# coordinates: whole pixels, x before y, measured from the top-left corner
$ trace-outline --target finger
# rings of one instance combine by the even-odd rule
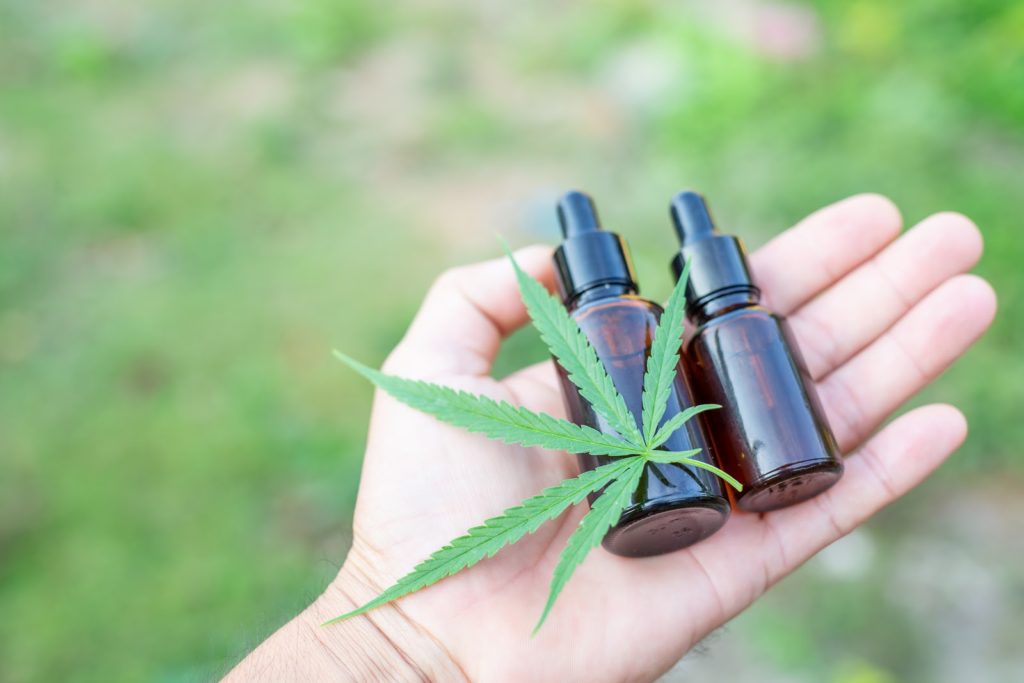
[[[963,443],[967,433],[967,423],[961,412],[951,405],[932,404],[911,411],[897,419],[869,441],[853,456],[847,459],[844,475],[833,488],[803,504],[764,517],[764,523],[770,524],[783,554],[777,568],[769,574],[774,578],[779,578],[831,543],[837,540],[868,520],[874,514],[915,487],[936,469]]]
[[[966,435],[966,420],[953,406],[934,404],[910,411],[890,424],[847,461],[844,476],[833,488],[818,496],[795,506],[763,515],[736,514],[721,532],[680,556],[695,566],[695,575],[704,577],[707,589],[702,594],[707,603],[705,611],[715,617],[711,623],[719,623],[742,610],[772,585],[795,569],[817,552],[846,534],[925,479],[962,443]],[[701,605],[690,605],[699,614]]]
[[[897,236],[901,228],[902,220],[898,209],[889,199],[877,194],[862,194],[844,200],[817,211],[792,228],[782,233],[751,255],[750,264],[754,279],[765,295],[765,300],[773,310],[786,315],[872,256]]]
[[[502,383],[512,394],[517,404],[534,411],[543,412],[559,417],[564,417],[564,406],[559,393],[559,384],[554,362],[550,360],[546,360],[516,371],[505,378]]]
[[[901,320],[843,366],[824,378],[818,385],[818,392],[838,442],[844,452],[867,436],[895,409],[931,381],[981,336],[993,319],[996,306],[995,294],[987,282],[974,275],[960,275],[948,280],[924,298]]]
[[[789,319],[812,376],[820,378],[846,361],[892,325],[923,297],[950,277],[967,271],[979,260],[982,250],[982,237],[976,226],[964,216],[956,213],[942,213],[927,218],[848,275],[795,312]]]
[[[503,338],[528,321],[528,315],[519,293],[514,271],[507,257],[447,270],[434,282],[406,334],[386,363],[389,372],[419,377],[441,373],[483,375],[488,373]],[[517,251],[514,256],[523,270],[551,288],[554,280],[550,247],[535,245]]]

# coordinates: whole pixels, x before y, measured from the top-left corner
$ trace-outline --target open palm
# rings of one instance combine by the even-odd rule
[[[651,680],[672,666],[695,643],[753,602],[776,581],[921,481],[964,440],[967,424],[958,409],[932,404],[906,413],[872,435],[899,405],[927,384],[982,334],[994,315],[995,297],[985,281],[965,273],[981,255],[981,236],[970,221],[956,214],[935,214],[900,237],[899,211],[885,198],[863,194],[819,211],[751,256],[751,265],[769,307],[789,317],[839,443],[848,456],[845,477],[827,493],[794,507],[763,515],[736,513],[718,534],[688,549],[653,558],[627,560],[597,548],[577,570],[540,633],[530,638],[560,552],[585,510],[577,508],[477,566],[365,617],[386,631],[388,619],[402,618],[436,642],[455,668],[476,681]],[[443,424],[377,392],[355,518],[354,546],[334,586],[354,603],[370,599],[447,541],[550,485],[579,473],[574,455],[502,444]],[[528,321],[509,263],[501,259],[449,271],[435,283],[410,329],[384,366],[389,373],[455,386],[563,417],[564,413],[551,361],[526,368],[498,382],[488,375],[502,339]],[[524,270],[551,286],[550,249],[534,246],[516,254]]]

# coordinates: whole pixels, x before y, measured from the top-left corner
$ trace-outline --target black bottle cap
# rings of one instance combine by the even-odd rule
[[[694,191],[682,191],[671,201],[670,212],[680,243],[680,250],[672,261],[673,273],[678,280],[687,259],[692,259],[687,288],[688,311],[694,312],[713,299],[736,293],[749,293],[756,297],[761,294],[752,281],[741,240],[733,236],[720,234],[703,196]]]
[[[602,230],[595,206],[590,196],[580,191],[569,191],[558,201],[558,215],[564,240],[554,253],[554,259],[559,289],[564,301],[568,303],[584,292],[600,285],[621,285],[636,293],[638,287],[627,245],[618,234]]]

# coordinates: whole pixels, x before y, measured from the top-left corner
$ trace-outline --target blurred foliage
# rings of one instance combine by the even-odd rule
[[[988,246],[979,271],[996,285],[1002,308],[992,333],[926,394],[964,407],[973,427],[967,446],[936,479],[870,526],[877,562],[852,579],[804,571],[735,623],[750,656],[750,681],[769,668],[800,681],[944,680],[959,671],[934,654],[964,635],[935,629],[963,606],[914,615],[893,594],[892,578],[953,547],[1002,567],[1012,527],[998,507],[1019,483],[1024,329],[1020,175],[1024,157],[1024,5],[986,0],[833,1],[803,4],[741,2],[437,3],[380,4],[365,0],[77,2],[54,5],[0,0],[0,612],[0,680],[189,680],[213,677],[312,598],[344,558],[371,390],[329,358],[332,346],[377,363],[398,339],[430,280],[445,266],[497,254],[496,231],[517,243],[553,239],[552,197],[569,186],[594,192],[607,221],[629,236],[649,295],[666,295],[672,241],[664,206],[679,186],[699,187],[710,196],[721,222],[756,245],[819,206],[858,191],[881,191],[901,204],[908,226],[935,210],[962,210],[980,223]],[[996,606],[978,631],[994,635],[962,655],[998,680],[1022,635],[1020,570],[962,567],[962,584]],[[517,334],[498,364],[504,371],[544,356],[535,338]],[[961,520],[978,516],[991,522],[967,533]],[[932,511],[968,509],[940,523]]]

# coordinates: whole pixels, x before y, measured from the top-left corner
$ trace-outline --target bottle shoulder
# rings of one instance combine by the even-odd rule
[[[656,320],[663,312],[662,307],[654,302],[637,295],[628,294],[618,296],[601,298],[583,302],[571,310],[570,314],[578,320],[591,316],[612,314],[645,315],[651,316]]]
[[[694,336],[698,336],[704,332],[723,327],[746,326],[754,327],[769,326],[777,327],[785,324],[785,318],[781,315],[774,312],[759,304],[739,307],[717,314],[695,325],[694,330]]]

